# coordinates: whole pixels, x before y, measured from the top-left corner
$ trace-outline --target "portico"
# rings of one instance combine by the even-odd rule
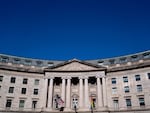
[[[105,72],[105,68],[101,67],[96,67],[92,65],[86,64],[77,60],[74,60],[62,65],[58,67],[56,67],[52,69],[47,69],[46,72],[45,77],[45,81],[49,81],[47,83],[47,85],[45,85],[45,89],[47,89],[47,92],[45,92],[45,96],[47,97],[45,105],[46,107],[44,108],[48,111],[54,110],[54,111],[58,109],[55,102],[54,97],[58,94],[61,98],[63,102],[64,110],[67,111],[74,111],[74,107],[76,107],[78,111],[89,111],[90,109],[91,101],[91,97],[93,100],[95,105],[94,109],[100,110],[101,109],[105,107],[107,103],[106,94],[107,96],[106,91]]]

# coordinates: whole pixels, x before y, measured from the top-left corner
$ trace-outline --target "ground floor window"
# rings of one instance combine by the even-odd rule
[[[119,109],[119,103],[118,99],[114,99],[113,101],[113,105],[115,110]]]
[[[32,108],[35,108],[33,109],[37,108],[37,101],[35,100],[33,101],[32,102]]]
[[[7,99],[6,102],[6,108],[10,108],[12,103],[12,100],[11,99]]]
[[[145,102],[143,97],[141,98],[139,98],[139,102],[140,106],[145,106]]]
[[[25,100],[20,100],[19,103],[19,108],[24,108]]]
[[[131,101],[131,99],[126,99],[126,105],[127,107],[131,107],[132,106]]]

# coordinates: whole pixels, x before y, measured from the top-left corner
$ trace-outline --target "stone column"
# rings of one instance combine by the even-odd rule
[[[108,106],[107,105],[107,99],[106,86],[106,78],[104,77],[102,78],[103,88],[103,97],[104,107]]]
[[[65,81],[66,77],[62,77],[62,88],[61,97],[65,104],[65,94],[66,90],[65,85]]]
[[[85,104],[84,102],[85,106],[85,109],[88,109],[89,107],[89,96],[88,83],[88,77],[86,77],[84,78],[85,82]]]
[[[54,77],[51,77],[50,80],[49,87],[48,100],[48,108],[52,109],[52,103],[53,91],[53,81]]]
[[[79,99],[79,104],[80,108],[83,108],[83,78],[81,77],[79,77],[79,97],[80,101]]]
[[[97,80],[97,95],[98,103],[98,107],[102,107],[103,105],[103,103],[102,100],[103,102],[102,97],[102,87],[100,79],[100,76],[96,76]]]
[[[47,91],[48,83],[48,79],[46,77],[44,80],[44,84],[42,85],[44,85],[42,90],[44,91],[42,92],[43,94],[42,98],[43,97],[42,101],[43,99],[43,109],[46,108],[46,103],[47,105],[46,101],[47,103]]]
[[[69,111],[70,107],[70,95],[71,97],[70,93],[71,81],[71,77],[67,77],[67,88],[66,101],[66,107]]]

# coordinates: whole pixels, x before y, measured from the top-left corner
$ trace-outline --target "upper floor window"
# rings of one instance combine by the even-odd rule
[[[112,87],[112,94],[116,94],[117,92],[117,87]]]
[[[35,85],[39,85],[39,79],[35,79],[34,83]]]
[[[120,58],[120,63],[125,63],[126,62],[126,58]]]
[[[137,85],[137,92],[141,92],[142,90],[142,85]]]
[[[143,97],[141,98],[139,98],[139,102],[140,106],[145,106],[145,102]]]
[[[112,80],[111,78],[112,84],[116,84],[116,78],[112,78]]]
[[[19,108],[24,108],[25,100],[20,100],[19,103]]]
[[[13,93],[14,91],[14,87],[9,87],[9,89],[8,93]]]
[[[11,77],[11,78],[10,82],[13,83],[15,83],[16,78],[15,77]]]
[[[11,99],[7,99],[6,102],[6,107],[9,107],[10,109],[12,102],[12,100]]]
[[[5,56],[1,56],[1,62],[7,63],[8,62],[9,58]]]
[[[110,64],[115,64],[115,60],[114,59],[110,59],[112,60],[109,60]]]
[[[127,107],[131,107],[132,106],[131,101],[131,99],[126,99],[126,105]]]
[[[128,77],[126,75],[124,78],[123,76],[123,81],[126,82],[128,82]]]
[[[48,67],[51,67],[55,64],[52,62],[48,62],[47,65],[48,63]]]
[[[135,75],[135,79],[136,81],[140,81],[141,80],[140,75]]]
[[[16,59],[15,57],[13,62],[16,64],[19,64],[21,60],[17,58]]]
[[[146,53],[144,53],[143,56],[145,58],[150,58],[150,52]]]
[[[29,79],[25,78],[23,80],[23,84],[27,84],[28,80]]]
[[[29,66],[30,65],[32,64],[32,61],[30,60],[25,60],[24,64]]]
[[[36,95],[38,95],[38,89],[34,89],[34,90],[33,94]]]
[[[4,81],[3,80],[3,76],[0,76],[0,82]]]
[[[124,89],[125,93],[130,92],[129,87],[130,86],[125,86]]]
[[[26,88],[22,88],[21,93],[22,94],[26,94]]]
[[[131,60],[134,61],[138,60],[138,56],[137,55],[133,55],[132,57],[131,55]]]
[[[147,73],[148,77],[149,80],[150,78],[150,73]]]
[[[36,61],[37,66],[42,66],[43,62],[41,61]]]

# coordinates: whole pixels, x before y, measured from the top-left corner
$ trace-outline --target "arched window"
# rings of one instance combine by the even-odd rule
[[[77,109],[79,107],[78,103],[79,99],[78,94],[77,96],[76,94],[72,96],[72,109]]]

